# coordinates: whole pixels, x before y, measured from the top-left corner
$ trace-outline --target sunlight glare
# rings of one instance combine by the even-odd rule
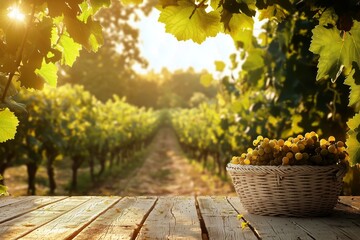
[[[12,19],[15,20],[19,21],[23,21],[25,19],[25,15],[18,9],[20,8],[15,7],[11,7],[7,10],[9,10],[9,12],[7,16]]]
[[[123,44],[116,44],[115,47],[115,51],[120,54],[123,53],[124,49],[124,48]]]

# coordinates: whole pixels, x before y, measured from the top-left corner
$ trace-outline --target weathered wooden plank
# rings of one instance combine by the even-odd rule
[[[358,210],[360,210],[360,196],[340,196],[339,199],[340,197],[340,202],[346,205],[350,206],[355,209]]]
[[[353,215],[353,219],[349,218],[348,214],[345,215],[348,217],[340,216],[335,216],[338,214],[336,213],[331,216],[315,218],[300,218],[294,219],[296,218],[291,219],[292,222],[306,231],[311,236],[315,239],[325,239],[329,240],[342,239],[347,239],[352,240],[359,239],[360,233],[360,229],[359,225],[357,225],[360,221],[360,215],[357,214]]]
[[[0,223],[2,223],[22,215],[26,213],[42,207],[52,203],[54,203],[61,200],[67,198],[65,197],[29,197],[24,200],[15,202],[2,207],[1,206]]]
[[[228,197],[228,200],[243,217],[254,229],[258,234],[261,239],[279,239],[283,240],[312,239],[307,233],[307,232],[302,229],[291,221],[293,219],[291,218],[263,216],[248,213],[241,203],[239,197]]]
[[[199,205],[200,211],[205,223],[206,228],[210,239],[257,239],[256,235],[249,228],[241,229],[241,220],[237,220],[238,213],[229,203],[225,197],[202,197],[197,198]]]
[[[10,196],[6,196],[4,197],[0,197],[0,208],[10,204],[16,203],[16,202],[28,200],[36,198],[36,196],[22,196],[14,197]]]
[[[158,201],[143,225],[136,239],[189,239],[187,240],[196,239],[202,239],[201,229],[196,209],[194,197],[160,197]]]
[[[157,198],[155,197],[126,197],[116,204],[110,208],[103,214],[96,219],[75,237],[74,239],[78,240],[99,239],[131,239],[138,231],[145,217],[154,205]]]
[[[1,239],[5,240],[10,239],[16,239],[21,237],[41,226],[60,216],[69,211],[82,204],[90,199],[89,197],[71,197],[37,209],[28,213],[22,215],[12,220],[0,224],[0,233]]]
[[[119,197],[91,197],[88,201],[81,205],[40,227],[26,235],[20,239],[66,239],[71,238],[74,236],[115,203],[119,200]]]

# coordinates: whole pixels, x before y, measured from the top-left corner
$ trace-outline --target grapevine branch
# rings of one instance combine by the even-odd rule
[[[5,99],[11,83],[16,71],[20,65],[27,38],[29,33],[30,26],[32,22],[33,18],[35,14],[35,4],[33,4],[31,15],[28,22],[24,36],[21,43],[20,49],[19,51],[15,62],[16,70],[13,71],[9,73],[8,80],[5,87],[3,94],[1,98],[1,102],[4,103],[5,103]]]
[[[198,9],[196,8],[199,8],[205,5],[205,2],[208,0],[203,0],[198,4],[196,4],[194,9],[189,17],[189,19],[191,19],[193,15],[194,15],[196,10]]]

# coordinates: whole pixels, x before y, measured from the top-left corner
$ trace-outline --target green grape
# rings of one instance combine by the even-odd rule
[[[299,151],[303,151],[305,149],[305,145],[302,143],[298,143],[298,146],[297,144]]]
[[[297,160],[301,160],[303,158],[303,154],[299,152],[298,151],[295,155],[295,159]]]
[[[335,137],[334,136],[330,136],[328,139],[328,142],[335,142]]]
[[[259,148],[258,153],[258,155],[262,156],[262,154],[263,156],[265,152],[263,148]]]
[[[291,152],[287,152],[286,155],[287,158],[289,159],[293,158],[294,154]]]
[[[264,149],[265,153],[271,153],[271,151],[272,151],[270,146],[266,146]]]
[[[334,164],[350,159],[345,149],[345,145],[341,140],[335,143],[335,139],[332,135],[327,139],[319,139],[317,133],[313,132],[308,132],[303,135],[300,134],[296,137],[290,137],[286,140],[280,139],[270,139],[266,137],[258,136],[253,142],[254,148],[248,148],[246,153],[241,154],[241,157],[231,159],[231,163],[237,163],[248,165],[302,165],[306,164],[317,165],[327,165]]]
[[[291,147],[291,151],[294,153],[300,152],[299,151],[299,147],[295,144],[294,143]]]
[[[285,157],[282,158],[282,165],[289,165],[289,158],[285,156]]]
[[[333,144],[328,147],[328,151],[331,153],[336,153],[337,151],[337,149],[335,145]]]
[[[328,154],[328,150],[326,149],[321,149],[320,153],[322,156],[326,156]]]
[[[336,144],[337,147],[339,148],[344,147],[344,142],[340,141],[339,140]]]

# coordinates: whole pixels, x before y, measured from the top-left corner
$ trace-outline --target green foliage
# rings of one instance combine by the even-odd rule
[[[125,96],[129,99],[133,100],[133,96],[130,96],[131,91],[135,92],[140,87],[142,83],[148,87],[150,92],[154,88],[145,82],[140,80],[133,68],[134,63],[144,67],[147,63],[141,56],[138,46],[139,31],[129,22],[133,17],[137,18],[138,14],[135,6],[122,6],[119,1],[114,1],[109,8],[104,8],[97,12],[95,19],[99,21],[102,26],[105,30],[103,34],[104,44],[96,53],[83,50],[80,53],[79,57],[71,68],[67,67],[61,68],[65,74],[60,75],[59,85],[66,83],[80,84],[93,94],[100,100],[104,102],[109,99],[115,94],[121,96]],[[69,58],[74,59],[73,51],[68,49]],[[72,42],[72,38],[67,37],[63,39]],[[73,47],[77,48],[79,44],[75,43]],[[146,6],[139,8],[145,11]]]
[[[93,1],[81,0],[59,1],[46,0],[42,1],[21,1],[9,0],[2,3],[0,7],[0,34],[0,74],[6,77],[6,81],[0,81],[0,99],[2,107],[7,107],[12,111],[10,104],[16,92],[9,91],[9,87],[17,81],[21,87],[29,88],[42,89],[45,83],[56,87],[57,81],[58,63],[65,64],[71,66],[74,62],[81,48],[83,47],[90,51],[97,51],[99,47],[103,42],[102,33],[102,27],[98,21],[93,20],[93,16],[101,7],[109,5],[111,1]],[[10,137],[4,140],[11,139],[11,135]],[[20,12],[16,14],[13,12]]]
[[[26,164],[30,179],[35,179],[36,171],[31,173],[30,169],[35,169],[45,161],[49,171],[55,160],[60,156],[67,161],[71,161],[73,172],[83,165],[97,162],[103,164],[118,157],[125,150],[144,143],[156,130],[159,123],[159,113],[152,110],[148,110],[130,105],[116,96],[105,103],[100,102],[80,85],[65,85],[57,88],[46,87],[41,91],[23,91],[17,96],[17,100],[26,103],[28,114],[19,116],[21,119],[19,129],[15,139],[4,143],[0,144],[0,153],[2,157],[0,161],[0,171],[13,164]],[[35,183],[29,181],[29,194],[35,194]],[[76,187],[76,178],[74,178],[75,183],[72,187]]]
[[[337,131],[329,126],[336,125],[343,130],[347,128],[344,124],[354,111],[346,108],[339,110],[339,106],[344,106],[342,90],[349,96],[351,106],[355,107],[355,111],[359,112],[359,94],[358,90],[359,82],[360,51],[359,18],[360,8],[355,1],[348,0],[340,4],[333,1],[322,2],[316,1],[302,1],[298,2],[286,1],[228,1],[211,1],[211,13],[216,12],[221,16],[217,21],[221,26],[217,31],[228,33],[240,48],[240,59],[246,59],[242,67],[243,71],[238,79],[234,79],[234,84],[227,82],[224,87],[230,94],[219,98],[220,107],[230,106],[232,112],[240,112],[246,109],[246,100],[242,96],[251,96],[251,92],[262,91],[266,96],[265,101],[253,103],[259,108],[267,104],[273,109],[269,113],[272,119],[277,119],[281,125],[290,123],[289,127],[282,130],[284,136],[301,131],[305,127],[324,128],[318,131]],[[195,34],[187,34],[186,23],[192,21],[180,9],[181,1],[161,1],[159,9],[167,18],[160,17],[159,21],[177,29],[170,32],[178,39],[191,38],[196,42],[203,42],[205,38],[200,38]],[[259,20],[268,19],[264,28],[266,32],[261,35],[261,42],[253,37],[253,19],[256,10],[260,11]],[[277,125],[275,120],[267,123],[256,117],[259,126],[248,124],[253,121],[247,116],[241,114],[240,118],[254,131],[261,132],[263,124]],[[327,84],[319,83],[318,91],[312,89],[308,86],[309,78],[319,79],[330,78],[334,84]],[[350,94],[340,86],[343,79],[342,75],[348,76],[351,72],[345,83],[350,86]],[[355,144],[360,145],[359,139],[349,138],[347,145]],[[326,114],[330,110],[321,108],[326,98],[331,111]],[[360,126],[355,124],[351,124],[349,134]],[[196,13],[198,6],[190,2],[188,12],[192,6]],[[314,77],[312,64],[317,63],[317,72]],[[322,99],[317,96],[322,89],[326,90]],[[331,124],[324,124],[326,118],[331,120]],[[208,26],[216,25],[215,18]],[[179,22],[183,28],[175,28]],[[311,52],[319,56],[317,60]],[[207,22],[204,18],[198,22]],[[303,89],[309,93],[304,93],[299,89]],[[167,14],[170,7],[172,14]],[[291,115],[293,120],[287,119]],[[296,107],[296,110],[288,110]]]
[[[190,39],[197,43],[201,43],[208,37],[213,37],[217,35],[220,31],[221,27],[220,22],[220,13],[215,11],[207,12],[205,10],[207,6],[204,4],[205,0],[198,5],[197,5],[191,0],[180,0],[175,3],[175,5],[173,1],[166,1],[166,6],[162,9],[160,14],[159,21],[165,24],[166,32],[173,34],[179,41],[184,40],[188,40]]]
[[[9,194],[7,190],[9,189],[5,186],[0,184],[0,197],[3,196],[7,196]],[[3,178],[0,174],[0,181],[4,179]]]
[[[0,110],[0,143],[1,143],[10,139],[14,139],[16,131],[16,127],[17,127],[19,122],[14,113],[12,112],[7,108]]]
[[[313,30],[312,42],[309,50],[319,55],[318,70],[317,79],[320,80],[329,76],[333,82],[336,80],[343,70],[346,72],[351,72],[353,62],[360,63],[360,23],[355,20],[350,32],[342,32],[334,26],[332,28],[328,27],[328,23],[316,26]]]
[[[350,129],[348,132],[349,137],[346,143],[347,145],[347,150],[349,153],[352,165],[359,164],[360,164],[360,144],[359,146],[360,138],[360,115],[358,112],[353,118],[348,121],[348,125]]]

